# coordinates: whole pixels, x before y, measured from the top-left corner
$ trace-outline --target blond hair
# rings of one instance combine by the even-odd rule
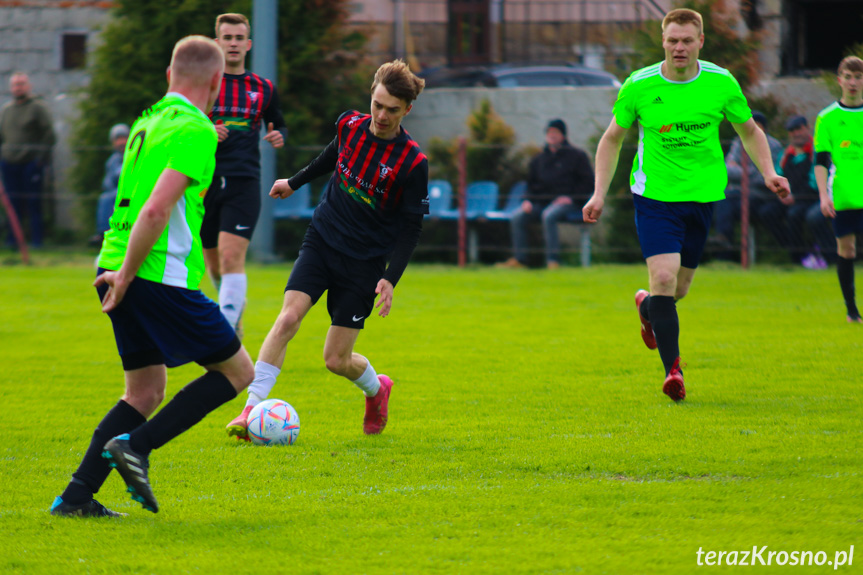
[[[412,73],[408,65],[403,60],[399,59],[381,65],[376,72],[370,89],[373,94],[378,85],[383,85],[391,95],[404,101],[409,105],[417,98],[424,88],[425,80],[418,77]]]
[[[680,25],[695,24],[699,36],[703,34],[703,21],[702,16],[699,12],[689,9],[681,8],[672,10],[666,14],[662,22],[662,32],[664,34],[668,25],[673,23]]]
[[[206,85],[211,79],[213,74],[224,67],[224,55],[220,47],[213,39],[200,35],[191,35],[183,38],[176,43],[173,50],[170,67],[171,71],[172,82],[189,83],[197,85]]]
[[[218,38],[220,33],[220,26],[223,24],[227,24],[234,25],[241,24],[246,27],[246,35],[249,39],[251,31],[249,20],[245,15],[238,13],[227,13],[219,15],[216,19],[215,26],[216,39]]]

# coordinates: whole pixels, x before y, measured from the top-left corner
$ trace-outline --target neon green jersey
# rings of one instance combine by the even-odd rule
[[[830,152],[832,164],[828,173],[827,188],[832,197],[836,210],[863,209],[863,108],[847,108],[836,102],[820,112],[816,119],[814,139],[815,152]]]
[[[205,272],[201,242],[199,234],[204,214],[203,198],[213,178],[217,137],[214,126],[205,114],[179,94],[169,93],[147,111],[133,124],[125,151],[115,207],[99,258],[99,266],[111,270],[119,270],[125,257],[131,230],[163,171],[169,168],[188,176],[191,182],[184,194],[172,209],[169,222],[138,271],[137,276],[147,280],[188,289],[197,289]]]
[[[621,88],[613,109],[615,120],[622,128],[629,128],[636,120],[639,124],[638,147],[629,183],[633,193],[652,199],[669,202],[710,202],[723,199],[727,176],[719,135],[719,126],[724,116],[733,123],[743,123],[753,115],[736,79],[725,69],[699,59],[699,71],[695,78],[686,82],[676,82],[666,79],[661,72],[661,62],[632,73]]]

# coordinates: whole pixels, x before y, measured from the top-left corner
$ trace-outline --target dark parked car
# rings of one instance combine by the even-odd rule
[[[446,87],[507,87],[600,86],[619,87],[621,84],[613,74],[600,70],[575,65],[497,65],[499,66],[442,68],[429,69],[418,74],[425,79],[427,88]]]

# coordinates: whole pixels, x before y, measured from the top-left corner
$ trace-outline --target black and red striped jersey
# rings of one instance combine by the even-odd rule
[[[313,216],[312,224],[330,246],[354,258],[367,259],[388,254],[394,249],[404,214],[428,214],[428,162],[418,145],[402,127],[398,136],[391,140],[378,139],[370,130],[371,116],[354,111],[342,113],[337,122],[337,136],[317,159],[290,180],[293,190],[317,177],[332,170],[332,174]]]
[[[269,122],[287,138],[286,126],[280,108],[277,90],[271,81],[248,71],[240,75],[224,74],[219,95],[209,116],[215,124],[223,123],[230,131],[228,138],[218,144],[216,155],[216,163],[215,176],[234,176],[260,178],[260,160],[259,143],[261,126],[265,128]]]

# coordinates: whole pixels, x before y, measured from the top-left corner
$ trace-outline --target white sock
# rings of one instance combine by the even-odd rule
[[[221,311],[231,325],[236,328],[242,313],[245,304],[247,289],[247,275],[240,273],[232,273],[230,274],[224,274],[221,279],[219,291],[219,303]]]
[[[376,373],[370,362],[367,360],[368,364],[366,369],[358,379],[353,381],[353,383],[362,390],[367,397],[374,397],[377,393],[380,387],[380,383]]]
[[[253,381],[249,386],[247,390],[248,396],[246,406],[254,406],[266,399],[274,386],[277,378],[280,373],[280,369],[272,365],[262,361],[257,361],[255,365],[255,377]]]

